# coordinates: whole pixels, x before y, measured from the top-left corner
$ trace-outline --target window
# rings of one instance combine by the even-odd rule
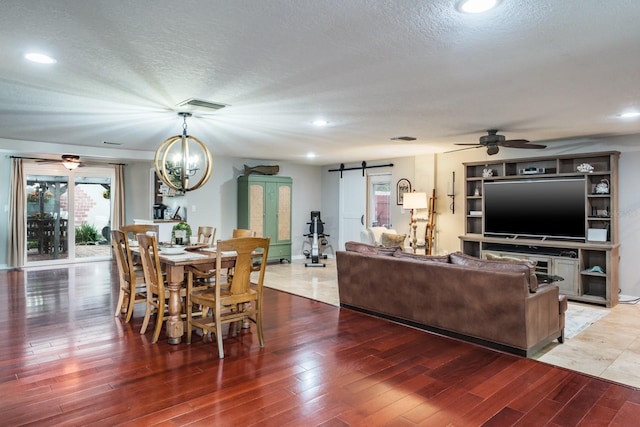
[[[392,226],[390,217],[392,178],[391,174],[377,174],[368,176],[368,187],[367,210],[367,227],[378,226],[383,226],[389,228]]]

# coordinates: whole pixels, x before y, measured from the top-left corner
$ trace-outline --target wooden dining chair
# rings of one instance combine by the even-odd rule
[[[199,226],[197,233],[197,243],[205,243],[211,247],[215,241],[216,232],[216,228],[211,226]]]
[[[125,233],[119,230],[111,230],[111,240],[118,268],[120,289],[115,314],[116,318],[125,308],[125,322],[128,323],[131,319],[135,303],[146,303],[146,289],[142,270],[136,270],[134,267],[133,257],[130,249],[129,242]]]
[[[239,324],[246,320],[250,321],[256,324],[260,348],[264,346],[263,327],[262,323],[263,285],[270,238],[245,237],[217,242],[215,280],[213,289],[201,291],[192,291],[189,296],[191,302],[210,308],[211,316],[196,318],[192,316],[187,316],[187,342],[191,343],[191,329],[196,327],[215,334],[220,358],[224,358],[224,350],[222,342],[222,324]],[[222,271],[222,255],[229,251],[235,251],[236,256],[233,281],[229,287],[224,287]],[[259,251],[261,256],[261,265],[256,282],[252,282],[251,275],[255,255]],[[194,274],[193,269],[188,269],[187,286],[193,282]]]
[[[247,237],[254,237],[256,236],[256,232],[252,230],[246,229],[233,229],[232,234],[232,238]]]
[[[149,236],[145,234],[137,234],[136,238],[139,244],[140,257],[144,275],[147,292],[145,317],[139,334],[145,334],[151,315],[156,314],[156,323],[152,339],[152,343],[156,343],[159,337],[163,322],[165,319],[165,313],[168,308],[166,302],[168,295],[168,290],[165,285],[162,273],[157,244],[157,239],[153,236]]]

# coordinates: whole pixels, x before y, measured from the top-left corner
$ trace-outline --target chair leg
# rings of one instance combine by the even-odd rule
[[[117,317],[120,315],[124,302],[124,295],[125,295],[124,291],[120,290],[120,291],[117,304],[115,311],[115,315],[113,316]]]
[[[132,289],[131,293],[129,295],[127,307],[127,312],[125,320],[125,323],[129,323],[132,317],[132,316],[134,309],[136,297],[136,290]]]
[[[255,321],[258,334],[260,348],[264,347],[264,341],[263,330],[262,319],[261,304],[257,302],[256,303]]]
[[[193,278],[193,274],[190,270],[188,274],[187,285],[187,291],[185,299],[186,310],[187,322],[187,332],[186,343],[191,345],[192,329],[192,317],[193,313],[191,300],[190,293],[192,289]]]
[[[150,303],[147,300],[146,307],[145,316],[143,322],[140,332],[140,334],[145,334],[150,318],[152,312]]]
[[[153,336],[152,339],[152,343],[156,343],[158,340],[162,327],[162,326],[164,319],[164,301],[159,301],[158,304],[157,310],[156,323]]]
[[[222,327],[220,319],[220,315],[219,310],[216,310],[215,317],[215,324],[216,330],[215,335],[216,333],[217,344],[219,352],[219,357],[220,359],[224,358],[224,352],[222,336]]]

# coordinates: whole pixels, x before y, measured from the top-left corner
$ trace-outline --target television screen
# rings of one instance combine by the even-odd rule
[[[585,178],[575,179],[550,179],[500,181],[484,182],[484,233],[490,235],[504,235],[514,237],[538,237],[580,239],[585,239]]]

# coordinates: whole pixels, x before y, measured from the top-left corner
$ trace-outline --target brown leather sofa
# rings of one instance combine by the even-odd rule
[[[562,343],[564,336],[564,315],[567,305],[566,296],[560,296],[558,286],[551,284],[538,284],[533,266],[529,264],[482,260],[459,253],[443,256],[429,256],[409,254],[394,248],[379,248],[357,242],[347,242],[345,251],[336,251],[340,303],[342,307],[353,309],[424,329],[516,354],[530,356],[555,339]]]

